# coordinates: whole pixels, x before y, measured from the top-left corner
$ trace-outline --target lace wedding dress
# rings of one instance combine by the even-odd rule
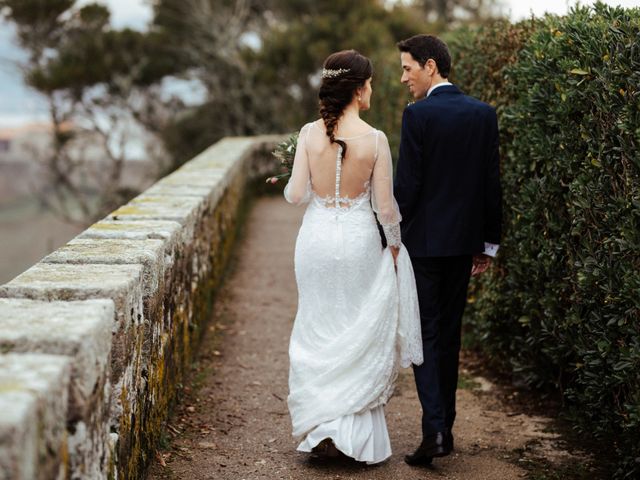
[[[293,435],[303,439],[297,450],[309,452],[325,438],[330,438],[339,450],[356,460],[371,463],[381,462],[392,455],[383,409],[393,390],[398,365],[422,364],[422,347],[415,281],[408,254],[400,242],[399,213],[392,191],[392,161],[386,136],[377,129],[356,137],[340,138],[348,144],[345,159],[341,161],[341,146],[329,143],[322,121],[304,125],[300,131],[292,175],[285,189],[285,199],[294,204],[309,203],[296,241],[295,270],[299,296],[298,307],[289,347],[290,362],[288,403],[293,426]],[[382,248],[374,212],[382,225],[389,245],[400,247],[396,270],[390,250]]]

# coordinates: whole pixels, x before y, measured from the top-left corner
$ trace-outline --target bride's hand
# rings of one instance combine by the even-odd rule
[[[399,247],[391,246],[389,246],[389,248],[393,257],[394,263],[394,265],[397,265],[397,259],[400,249]]]

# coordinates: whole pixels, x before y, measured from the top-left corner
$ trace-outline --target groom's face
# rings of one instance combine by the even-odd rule
[[[409,88],[410,93],[413,95],[414,99],[418,100],[425,97],[432,83],[432,76],[428,68],[421,66],[418,61],[414,59],[412,55],[408,52],[401,52],[401,63],[403,71],[401,79],[401,83],[406,84]]]

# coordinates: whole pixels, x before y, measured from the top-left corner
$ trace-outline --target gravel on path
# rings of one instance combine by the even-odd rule
[[[467,386],[458,390],[458,417],[454,431],[457,449],[448,457],[435,460],[432,468],[408,467],[402,458],[420,443],[420,409],[410,369],[401,372],[395,393],[385,410],[394,456],[378,466],[367,466],[348,459],[335,460],[321,458],[295,451],[297,443],[291,436],[291,426],[286,403],[288,391],[288,343],[297,305],[297,295],[293,267],[294,242],[305,209],[290,206],[280,197],[262,197],[255,203],[236,251],[230,272],[216,300],[213,316],[191,376],[191,385],[183,387],[178,404],[167,427],[163,447],[152,461],[148,479],[227,479],[232,480],[283,479],[306,480],[318,479],[399,480],[435,479],[502,480],[523,478],[528,474],[518,463],[517,453],[532,443],[540,444],[554,440],[554,434],[544,432],[548,419],[514,412],[492,394],[493,384],[481,378],[464,382]]]

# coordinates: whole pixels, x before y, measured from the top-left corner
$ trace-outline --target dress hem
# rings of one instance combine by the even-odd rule
[[[334,438],[330,437],[324,437],[333,441],[334,444],[339,451],[345,455],[359,462],[367,463],[365,464],[370,465],[375,465],[386,461],[391,458],[392,454],[390,454],[386,457],[380,460],[363,460],[352,456],[344,452],[336,442]],[[310,446],[310,448],[298,446],[296,450],[300,452],[308,453],[312,453],[312,449],[318,445],[324,439],[320,439],[316,444]]]
[[[380,406],[357,414],[346,415],[318,425],[307,434],[296,449],[302,452],[310,452],[325,439],[330,439],[338,450],[347,456],[357,461],[366,463],[370,465],[383,462],[390,458],[392,453],[384,413],[384,407]]]

